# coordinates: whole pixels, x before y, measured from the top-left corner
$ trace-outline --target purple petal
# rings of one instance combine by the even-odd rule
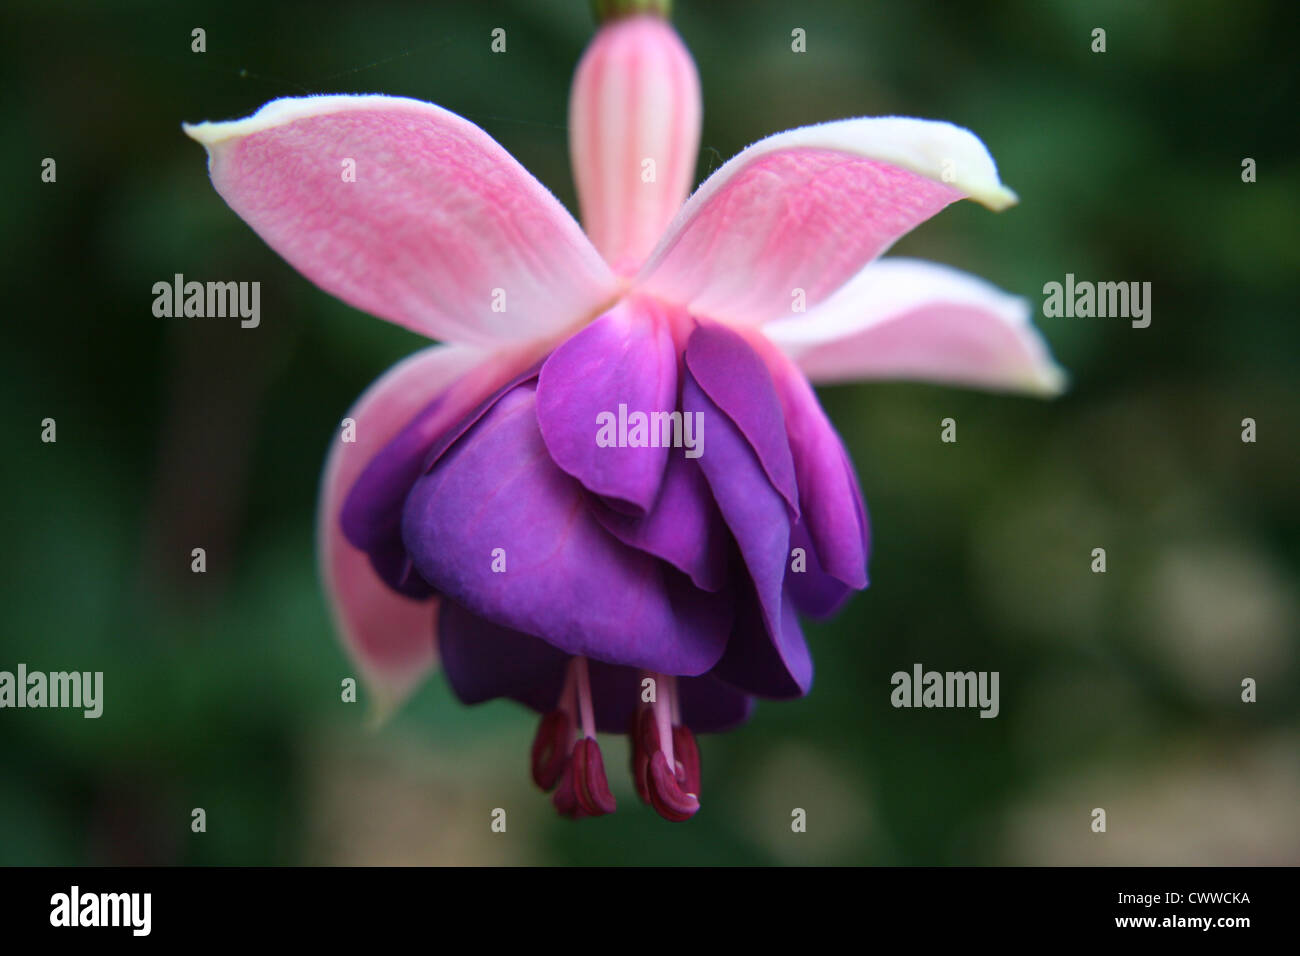
[[[711,323],[700,323],[692,333],[684,353],[685,366],[704,394],[733,421],[755,452],[772,485],[780,492],[789,507],[791,520],[798,520],[799,503],[795,472],[782,409],[771,374],[763,360],[739,334],[723,326]]]
[[[840,608],[855,590],[824,571],[819,562],[817,549],[813,545],[806,526],[802,522],[791,529],[791,549],[802,548],[805,555],[805,569],[797,572],[792,565],[786,577],[787,590],[797,609],[802,613],[821,618],[829,617]]]
[[[813,664],[809,649],[801,631],[789,593],[782,596],[781,625],[773,634],[753,602],[744,602],[739,609],[727,651],[711,673],[741,690],[758,696],[779,699],[803,696],[812,688]]]
[[[865,509],[853,467],[835,429],[827,418],[814,392],[800,371],[785,358],[777,356],[776,382],[783,406],[789,441],[797,477],[802,515],[821,567],[849,587],[859,590],[867,586],[866,564],[869,550],[869,534]]]
[[[438,623],[440,656],[452,690],[463,703],[473,704],[500,697],[510,698],[543,714],[557,707],[569,656],[539,638],[492,624],[451,601],[442,602]],[[696,733],[722,732],[746,721],[754,710],[752,698],[713,676],[678,678],[683,720]],[[634,709],[640,701],[642,672],[592,660],[589,671],[597,729],[602,732],[626,733]]]
[[[559,700],[569,656],[536,637],[490,623],[450,600],[443,600],[440,605],[437,624],[439,657],[450,684],[458,699],[465,704],[474,704],[500,697],[510,698],[544,713],[555,708]]]
[[[519,366],[533,360],[517,354],[502,353],[494,359],[487,360],[440,391],[369,461],[343,500],[339,521],[344,535],[353,546],[367,553],[378,576],[395,591],[416,598],[424,598],[435,592],[414,570],[401,538],[402,513],[407,495],[417,478],[427,467],[430,454],[446,447],[468,428],[496,397],[519,380],[514,374]],[[489,397],[473,408],[485,393]]]
[[[654,504],[663,476],[668,447],[650,447],[661,436],[652,434],[653,413],[669,413],[675,409],[677,386],[677,357],[669,325],[648,302],[625,302],[590,324],[561,345],[542,366],[537,389],[537,416],[544,442],[556,464],[591,491],[642,514]],[[622,440],[622,424],[629,421],[625,438],[644,444],[604,446],[597,443],[598,425],[607,416],[617,422],[613,436]],[[633,427],[640,415],[641,429]]]
[[[705,673],[721,657],[734,611],[728,592],[711,595],[692,587],[685,577],[653,557],[622,545],[592,518],[586,491],[552,462],[537,427],[535,385],[526,382],[505,395],[413,486],[404,512],[403,539],[418,571],[437,589],[493,623],[537,635],[564,652],[682,676]],[[493,571],[494,553],[505,560],[505,572]]]
[[[752,580],[761,620],[770,639],[760,639],[763,628],[749,625],[734,631],[724,659],[729,662],[725,672],[717,674],[732,682],[753,678],[756,683],[739,685],[745,689],[771,696],[792,696],[807,691],[812,677],[811,661],[792,606],[783,591],[789,554],[790,530],[785,502],[771,485],[755,453],[736,425],[714,405],[695,382],[692,374],[683,382],[683,409],[703,412],[708,439],[700,463],[724,518],[737,543]],[[738,617],[745,618],[751,602],[742,595]]]
[[[504,381],[450,427],[443,431],[429,448],[423,460],[422,471],[427,474],[434,467],[444,454],[490,410],[494,407],[501,398],[519,385],[536,379],[542,363],[539,361],[527,369]]]
[[[665,560],[690,577],[697,587],[712,592],[720,590],[727,581],[730,547],[729,535],[697,460],[688,459],[675,449],[669,457],[660,494],[649,514],[640,518],[622,514],[593,502],[593,513],[604,528],[625,544]]]
[[[753,697],[713,676],[708,674],[698,677],[677,678],[677,687],[681,702],[682,723],[695,733],[715,733],[732,729],[748,721],[753,714],[755,702]]]
[[[378,576],[394,590],[412,597],[428,597],[434,590],[417,575],[409,574],[409,563],[401,538],[401,516],[407,494],[419,475],[425,454],[437,435],[436,429],[444,424],[442,411],[447,397],[445,392],[430,402],[368,464],[346,497],[340,517],[343,533],[353,546],[367,552]]]
[[[702,676],[677,678],[677,686],[681,699],[682,722],[696,733],[723,732],[744,723],[752,715],[754,702],[750,695],[708,674]],[[626,733],[636,706],[640,703],[644,673],[635,669],[591,661],[589,670],[597,727],[603,732]]]

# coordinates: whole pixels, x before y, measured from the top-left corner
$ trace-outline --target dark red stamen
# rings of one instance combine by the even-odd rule
[[[579,805],[577,799],[574,787],[573,776],[567,765],[553,797],[553,803],[560,815],[574,819],[579,819],[588,815]]]
[[[637,793],[643,802],[650,804],[649,779],[649,766],[651,755],[659,749],[658,736],[652,709],[648,707],[638,707],[634,712],[629,733],[629,740],[631,759],[631,773]]]
[[[557,709],[545,715],[540,722],[531,750],[531,767],[533,780],[544,791],[550,792],[559,781],[564,769],[573,732],[572,723],[567,713]]]
[[[575,746],[570,762],[574,784],[574,790],[579,806],[591,816],[613,813],[616,808],[616,802],[609,788],[602,756],[595,738],[585,737]]]
[[[684,725],[673,726],[674,757],[680,773],[684,779],[683,785],[686,791],[696,796],[697,800],[700,794],[701,766],[699,749],[692,732]]]
[[[650,802],[654,809],[663,817],[672,822],[683,822],[698,812],[700,805],[696,794],[684,789],[685,773],[679,766],[675,773],[669,769],[666,755],[661,751],[656,751],[651,758],[649,766],[649,780]]]
[[[573,750],[553,799],[557,810],[563,815],[575,818],[604,815],[616,811],[616,802],[609,788],[603,764],[603,759],[596,740],[585,736],[578,741]]]

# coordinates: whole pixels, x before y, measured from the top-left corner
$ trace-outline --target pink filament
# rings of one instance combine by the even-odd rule
[[[671,675],[653,674],[656,690],[653,708],[661,751],[665,754],[669,769],[675,768],[672,727],[674,722],[674,688],[675,680]]]
[[[572,673],[576,676],[576,688],[578,703],[581,715],[582,734],[586,737],[594,737],[596,731],[589,679],[588,663],[586,657],[574,657],[570,665]]]

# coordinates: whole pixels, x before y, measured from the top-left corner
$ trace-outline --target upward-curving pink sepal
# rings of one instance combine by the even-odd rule
[[[823,301],[902,236],[952,202],[969,196],[997,210],[1016,202],[1014,194],[1000,183],[994,162],[979,139],[968,131],[944,122],[892,117],[844,120],[790,130],[762,140],[730,160],[695,192],[670,226],[636,281],[642,289],[699,316],[733,324],[752,325],[798,313]]]
[[[614,276],[564,207],[489,135],[465,119],[429,103],[388,96],[323,96],[275,100],[244,120],[186,126],[186,132],[208,149],[210,175],[219,194],[271,247],[317,285],[354,306],[434,339],[467,344],[492,345],[544,338],[589,321],[615,294]]]

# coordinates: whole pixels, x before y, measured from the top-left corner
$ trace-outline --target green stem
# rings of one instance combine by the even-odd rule
[[[643,14],[654,14],[667,19],[671,17],[672,0],[592,0],[593,11],[596,19],[601,24],[620,18]]]

